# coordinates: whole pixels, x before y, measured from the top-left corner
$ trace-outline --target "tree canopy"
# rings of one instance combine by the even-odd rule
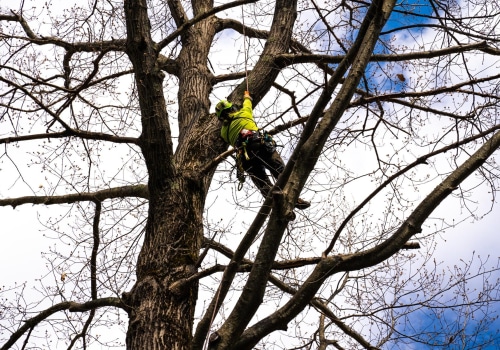
[[[0,349],[66,348],[71,349],[117,348],[138,349],[374,349],[418,346],[476,348],[500,345],[498,321],[499,273],[498,257],[450,252],[453,265],[443,265],[436,252],[446,231],[469,219],[478,220],[494,209],[500,171],[494,155],[500,145],[500,104],[498,64],[500,7],[490,2],[393,0],[355,1],[241,0],[217,3],[207,0],[50,1],[45,3],[24,0],[0,5],[0,173],[0,214],[6,223],[18,213],[24,213],[19,229],[29,222],[38,228],[15,230],[11,224],[2,245],[23,259],[39,243],[42,262],[32,263],[37,278],[0,284]],[[213,106],[223,98],[240,105],[244,91],[250,91],[257,125],[275,138],[287,166],[265,199],[249,181],[238,185],[233,149],[223,142]],[[305,212],[293,209],[299,195],[313,203]],[[5,277],[21,268],[14,260]],[[22,237],[23,245],[11,244],[10,236]]]

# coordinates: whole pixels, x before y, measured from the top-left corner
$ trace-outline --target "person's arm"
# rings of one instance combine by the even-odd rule
[[[250,114],[250,118],[251,116],[253,119],[252,101],[249,91],[245,91],[244,96],[242,111],[243,111]]]

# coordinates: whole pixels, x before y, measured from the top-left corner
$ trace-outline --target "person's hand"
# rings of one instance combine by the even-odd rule
[[[253,99],[251,97],[249,91],[245,91],[244,94],[244,98],[247,98],[251,100]]]

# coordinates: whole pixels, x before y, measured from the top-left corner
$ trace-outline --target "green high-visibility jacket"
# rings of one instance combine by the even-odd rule
[[[255,131],[259,130],[253,118],[252,103],[250,98],[245,97],[243,103],[243,107],[239,111],[229,114],[229,120],[224,121],[223,125],[221,129],[221,135],[224,140],[231,145],[234,146],[241,130],[244,129]]]

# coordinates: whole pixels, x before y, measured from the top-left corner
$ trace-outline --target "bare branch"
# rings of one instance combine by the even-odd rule
[[[415,234],[421,232],[421,225],[446,197],[450,195],[468,176],[481,167],[484,163],[500,146],[500,132],[497,132],[487,141],[472,155],[440,184],[425,198],[392,236],[379,245],[369,250],[344,257],[338,269],[349,271],[347,270],[358,269],[374,265],[392,255],[397,251]]]
[[[370,59],[371,62],[398,62],[411,60],[426,59],[451,55],[451,54],[462,53],[472,51],[478,51],[488,53],[496,56],[500,55],[500,51],[486,42],[477,43],[453,46],[438,50],[413,52],[414,53],[388,54],[373,54]],[[319,63],[338,64],[344,59],[344,55],[335,56],[329,55],[307,54],[291,54],[287,53],[277,56],[276,61],[282,66],[286,66],[303,63]]]
[[[463,145],[484,137],[487,135],[500,129],[500,125],[496,126],[476,135],[459,141],[432,152],[420,157],[410,164],[398,171],[387,179],[371,193],[345,218],[336,231],[327,249],[323,252],[323,256],[327,255],[331,252],[341,233],[349,221],[372,199],[384,188],[397,178],[417,166],[422,164],[426,164],[427,160],[436,155],[444,153],[461,145]]]
[[[30,319],[26,320],[22,326],[10,336],[8,341],[0,348],[0,350],[7,350],[26,332],[35,327],[41,322],[45,320],[57,312],[66,310],[72,312],[84,312],[107,306],[121,308],[127,311],[127,307],[120,298],[110,297],[108,298],[103,298],[83,303],[77,303],[69,301],[67,302],[62,302],[51,307],[41,312],[36,316]]]
[[[125,47],[125,40],[118,40],[114,39],[110,41],[94,42],[82,42],[70,43],[54,37],[45,37],[36,35],[22,16],[12,11],[13,16],[2,16],[0,20],[16,21],[20,23],[28,38],[20,38],[39,45],[48,45],[50,44],[62,47],[69,51],[76,52],[76,51],[97,52],[101,51],[105,49],[109,51],[123,51]]]
[[[53,139],[73,137],[77,137],[82,139],[91,140],[98,140],[111,142],[116,143],[122,143],[139,145],[140,143],[139,138],[129,137],[124,137],[101,133],[92,132],[80,130],[70,128],[62,132],[49,132],[42,134],[23,135],[21,136],[9,137],[0,139],[0,144],[6,144],[19,142],[31,140],[48,139]]]
[[[91,193],[81,193],[56,196],[30,196],[4,199],[0,199],[0,206],[11,206],[14,208],[19,205],[28,204],[39,204],[48,205],[73,203],[83,201],[103,201],[107,199],[129,197],[135,197],[147,199],[149,198],[148,190],[146,185],[133,185],[127,186],[106,189]]]
[[[190,20],[181,24],[176,30],[158,43],[158,47],[160,50],[166,46],[187,29],[197,23],[221,11],[242,5],[255,2],[258,0],[238,0],[233,2],[216,7],[212,8],[212,9],[204,13],[200,14],[196,16]]]

